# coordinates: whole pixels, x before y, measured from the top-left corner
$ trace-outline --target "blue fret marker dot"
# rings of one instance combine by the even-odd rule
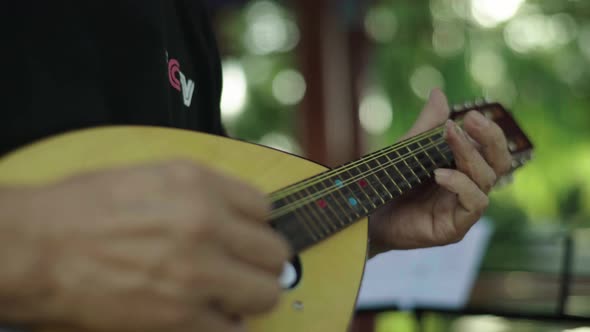
[[[336,179],[335,181],[335,185],[339,188],[343,187],[343,183],[340,179]]]
[[[356,206],[358,202],[357,201],[355,198],[351,197],[348,200],[350,205],[352,206]]]

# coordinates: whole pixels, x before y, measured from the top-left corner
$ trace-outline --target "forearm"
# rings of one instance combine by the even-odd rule
[[[17,323],[25,323],[35,321],[42,317],[46,299],[49,295],[46,279],[47,274],[44,266],[47,262],[44,256],[47,254],[40,242],[39,238],[40,230],[30,218],[32,207],[32,190],[4,188],[0,187],[0,322]]]

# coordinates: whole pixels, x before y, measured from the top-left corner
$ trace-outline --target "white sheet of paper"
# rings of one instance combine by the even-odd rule
[[[492,225],[487,219],[483,218],[475,224],[462,241],[458,243],[442,247],[401,251],[394,251],[376,256],[368,262],[366,268],[357,304],[358,309],[364,309],[396,306],[402,309],[410,309],[418,307],[449,309],[460,309],[466,304],[473,284],[492,232]]]

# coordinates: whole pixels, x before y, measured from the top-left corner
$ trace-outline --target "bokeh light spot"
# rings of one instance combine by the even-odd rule
[[[446,22],[435,25],[432,41],[434,50],[438,55],[445,56],[451,56],[459,54],[464,49],[465,39],[464,32],[461,26],[456,23]]]
[[[558,14],[550,17],[540,14],[535,14],[517,18],[510,22],[506,27],[504,31],[504,37],[507,45],[515,51],[521,53],[525,53],[533,51],[550,49],[564,46],[576,38],[577,32],[577,25],[571,16],[564,14]]]
[[[587,24],[580,32],[578,41],[579,47],[582,52],[589,61],[590,61],[590,24]]]
[[[482,26],[490,28],[508,20],[514,16],[525,0],[471,0],[471,9],[472,15],[476,22]]]
[[[454,321],[451,328],[452,331],[461,332],[505,332],[509,331],[509,324],[508,320],[500,317],[490,316],[484,315],[486,316],[474,316],[462,317]]]
[[[362,128],[370,134],[377,135],[385,133],[391,126],[393,119],[393,108],[385,95],[379,93],[373,92],[363,97],[360,103],[359,114],[359,118]]]
[[[223,61],[223,87],[220,106],[223,120],[230,121],[238,117],[244,110],[247,98],[247,84],[245,72],[240,62],[232,59]]]
[[[302,74],[295,70],[287,69],[279,72],[273,80],[272,89],[273,95],[281,104],[288,105],[295,105],[301,101],[305,94],[306,88],[306,84]]]
[[[503,59],[494,51],[487,49],[482,49],[474,52],[470,65],[470,72],[474,80],[481,85],[486,86],[493,86],[497,85],[505,78],[506,66]]]
[[[428,65],[424,65],[417,68],[413,73],[410,78],[410,85],[414,93],[420,98],[425,100],[428,99],[430,92],[433,88],[444,88],[444,79],[441,73],[435,68]]]
[[[271,76],[273,64],[270,58],[265,56],[247,55],[242,58],[242,62],[247,78],[248,82],[256,85],[265,83]]]
[[[392,10],[383,6],[377,6],[369,9],[365,17],[364,24],[365,29],[369,37],[376,42],[384,43],[391,42],[394,38],[398,28],[398,25],[396,17]]]
[[[263,55],[279,51],[287,51],[292,49],[297,43],[299,39],[299,32],[294,22],[285,16],[284,9],[274,2],[263,0],[252,2],[246,11],[246,15],[247,27],[245,32],[244,41],[245,46],[251,53]]]

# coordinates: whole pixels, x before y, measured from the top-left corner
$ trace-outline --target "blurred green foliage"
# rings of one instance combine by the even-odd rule
[[[369,150],[375,150],[393,142],[409,128],[424,105],[428,90],[438,86],[446,92],[452,105],[483,96],[501,102],[510,109],[535,145],[534,160],[516,173],[514,183],[493,192],[491,205],[487,213],[496,222],[496,234],[484,266],[498,268],[501,257],[514,253],[515,248],[502,247],[502,243],[523,241],[538,234],[545,238],[548,233],[558,237],[569,230],[590,225],[590,2],[579,0],[562,1],[534,0],[433,0],[411,1],[378,0],[366,3],[366,11],[351,20],[351,8],[359,8],[353,1],[339,2],[342,30],[363,28],[370,43],[371,54],[366,75],[368,82],[361,92],[361,98],[370,91],[379,91],[390,105],[391,122],[385,131],[376,132],[366,131]],[[257,0],[223,14],[216,21],[225,62],[238,63],[246,78],[247,98],[237,115],[224,116],[226,126],[233,136],[299,153],[300,149],[294,137],[297,103],[282,103],[276,93],[277,77],[286,70],[296,70],[296,55],[294,51],[299,37],[295,14],[289,9],[287,1]],[[231,78],[224,75],[224,80],[231,86]]]
[[[536,145],[534,161],[516,173],[514,184],[493,193],[489,215],[498,222],[500,232],[508,228],[515,232],[522,230],[522,224],[559,224],[569,227],[590,226],[590,96],[590,3],[583,1],[508,0],[497,5],[519,3],[518,11],[510,18],[492,25],[483,25],[474,18],[474,5],[493,6],[491,0],[448,0],[398,1],[380,0],[369,5],[365,17],[361,18],[373,51],[368,69],[369,84],[384,92],[391,105],[394,119],[385,134],[369,135],[370,151],[391,143],[410,127],[425,102],[424,89],[439,86],[446,92],[451,103],[459,103],[483,96],[499,101],[509,108]],[[269,132],[279,133],[291,140],[291,150],[300,151],[293,140],[296,106],[281,104],[273,94],[274,77],[283,70],[296,68],[296,57],[293,50],[298,38],[294,15],[283,2],[252,1],[242,8],[226,12],[218,22],[223,52],[242,65],[248,84],[248,98],[239,118],[226,119],[226,126],[235,137],[259,142]],[[264,25],[269,29],[284,31],[283,44],[295,39],[291,46],[279,45],[274,49],[256,49],[251,36],[265,36]]]
[[[391,112],[391,122],[385,130],[376,132],[365,127],[369,152],[391,144],[411,126],[425,102],[429,88],[440,87],[446,92],[452,105],[483,96],[500,102],[510,110],[535,144],[534,160],[514,174],[514,183],[493,192],[487,213],[495,223],[496,231],[483,265],[483,271],[526,271],[557,275],[561,267],[563,235],[570,231],[590,226],[590,2],[585,0],[554,1],[550,0],[381,0],[363,2],[366,12],[354,14],[359,4],[349,0],[338,2],[343,32],[349,29],[363,29],[370,44],[370,60],[364,76],[367,85],[361,88],[361,104],[366,95],[379,93],[389,105],[380,112]],[[258,0],[222,13],[216,21],[225,64],[238,64],[246,77],[247,98],[237,112],[222,110],[226,127],[231,135],[301,154],[295,138],[297,103],[285,103],[277,94],[277,77],[286,70],[297,70],[297,58],[294,50],[299,37],[294,13],[290,10],[288,1]],[[495,317],[449,317],[433,314],[425,318],[424,331],[556,331],[576,325],[542,325],[528,321],[509,321]],[[416,329],[416,323],[410,314],[399,313],[380,317],[378,331],[411,331]],[[579,253],[577,276],[588,275],[588,255]],[[588,231],[575,238],[580,248],[590,247]],[[232,86],[232,76],[224,74],[225,87]]]
[[[590,9],[590,2],[566,1],[555,2],[527,1],[511,20],[490,28],[482,27],[471,19],[462,17],[451,8],[460,1],[433,0],[416,2],[405,1],[380,1],[377,6],[394,13],[398,21],[398,28],[394,40],[377,45],[373,69],[375,79],[381,83],[391,100],[394,112],[394,119],[391,130],[383,137],[376,137],[373,141],[376,146],[381,146],[401,135],[415,119],[425,100],[416,95],[409,82],[417,67],[429,66],[438,70],[444,79],[444,90],[452,103],[470,100],[477,96],[486,96],[502,102],[509,108],[536,145],[534,161],[516,173],[513,184],[494,193],[489,216],[498,221],[500,233],[510,227],[515,231],[521,230],[523,221],[533,224],[559,223],[575,226],[590,226],[590,122],[590,54],[584,54],[581,48],[590,43],[590,35],[584,31],[590,27],[590,20],[586,14]],[[556,41],[541,48],[524,51],[511,48],[507,43],[510,23],[532,16],[557,24],[563,23],[562,30],[566,41]],[[444,29],[445,25],[461,27],[452,31],[462,34],[463,48],[452,55],[443,55],[433,47],[433,39],[437,29]],[[473,78],[482,70],[485,80],[486,71],[478,66],[487,66],[502,72],[501,80],[489,87]],[[450,44],[455,36],[445,36]],[[534,25],[529,29],[540,29]]]

